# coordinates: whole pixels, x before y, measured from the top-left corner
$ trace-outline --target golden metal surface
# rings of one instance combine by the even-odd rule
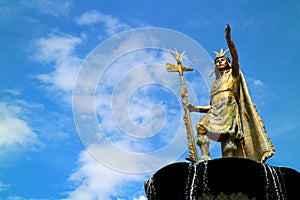
[[[177,65],[168,63],[166,63],[166,68],[168,72],[178,72],[180,77],[181,85],[181,89],[180,94],[182,98],[182,102],[184,109],[184,114],[183,119],[185,124],[187,135],[188,143],[189,155],[189,159],[194,162],[198,162],[198,157],[195,143],[194,139],[194,135],[192,127],[192,125],[190,117],[190,112],[187,106],[188,106],[188,92],[185,85],[184,81],[183,72],[188,71],[193,71],[193,69],[189,67],[184,66],[183,67],[181,63],[184,53],[186,52],[181,52],[183,53],[179,54],[176,48],[174,53],[173,51],[169,51],[174,57],[177,62]]]
[[[209,139],[205,140],[206,135],[211,139],[221,142],[222,152],[222,156],[235,156],[248,158],[260,162],[264,162],[275,153],[274,147],[266,132],[263,122],[256,108],[251,99],[245,79],[240,69],[237,50],[231,37],[231,30],[228,24],[225,30],[225,36],[228,46],[228,50],[217,52],[213,52],[216,54],[215,63],[215,70],[212,72],[217,76],[210,90],[211,101],[209,106],[198,106],[188,103],[188,93],[184,83],[183,72],[190,71],[194,69],[181,65],[184,53],[179,54],[177,50],[170,52],[177,61],[177,65],[166,63],[166,68],[168,72],[178,72],[181,80],[181,95],[185,113],[183,119],[186,127],[190,160],[194,161],[198,161],[197,151],[195,145],[194,136],[190,116],[190,112],[202,112],[206,113],[196,126],[198,138],[197,143],[200,147],[202,154],[201,160],[205,160],[210,159],[208,149]],[[232,61],[224,54],[229,50]]]

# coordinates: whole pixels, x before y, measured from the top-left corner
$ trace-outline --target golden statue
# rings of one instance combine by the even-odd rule
[[[189,112],[201,112],[206,113],[196,126],[197,132],[197,139],[196,141],[200,148],[202,154],[201,161],[210,160],[209,148],[210,140],[221,142],[222,151],[222,155],[230,157],[235,156],[248,158],[259,162],[263,162],[274,154],[275,150],[273,145],[265,130],[264,124],[253,103],[249,94],[247,86],[243,75],[239,68],[238,54],[231,36],[230,26],[226,25],[225,35],[229,50],[231,55],[232,61],[225,55],[228,50],[217,52],[213,52],[217,55],[214,60],[215,68],[212,74],[215,74],[216,78],[210,90],[210,106],[196,106],[186,102],[184,103],[185,115],[189,115]],[[189,132],[188,134],[190,155],[190,160],[197,161],[196,155],[191,156],[194,150],[190,143],[194,141],[190,137]],[[176,50],[176,54],[172,53],[180,67],[183,53],[180,56]],[[190,126],[187,122],[185,126]],[[167,69],[170,64],[167,63]],[[182,77],[182,69],[181,74]]]

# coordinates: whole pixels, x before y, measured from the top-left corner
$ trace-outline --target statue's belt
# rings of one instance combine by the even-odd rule
[[[236,99],[235,98],[235,93],[231,91],[222,91],[220,92],[219,92],[215,94],[211,95],[211,104],[212,104],[219,101],[223,99],[230,98]]]

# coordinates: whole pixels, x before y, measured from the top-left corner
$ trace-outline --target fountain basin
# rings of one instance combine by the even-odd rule
[[[297,198],[299,191],[298,186],[300,182],[300,173],[293,169],[285,167],[280,167],[272,166],[254,161],[249,159],[233,157],[214,159],[209,161],[196,163],[180,162],[168,165],[157,171],[150,179],[145,182],[145,190],[148,200],[185,199],[197,200],[204,199],[233,199],[280,200],[299,199]]]

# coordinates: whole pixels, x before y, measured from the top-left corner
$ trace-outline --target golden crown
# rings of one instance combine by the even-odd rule
[[[224,52],[222,47],[220,50],[220,52],[213,51],[215,52],[212,52],[216,54],[216,58],[218,58],[226,56],[225,54],[227,53],[229,49],[226,49]]]

